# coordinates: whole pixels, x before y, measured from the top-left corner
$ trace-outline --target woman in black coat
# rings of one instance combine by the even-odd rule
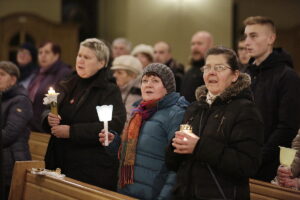
[[[59,83],[55,89],[60,93],[58,97],[58,109],[59,115],[55,115],[51,113],[48,114],[48,120],[44,120],[44,128],[48,125],[48,129],[52,135],[50,140],[45,158],[46,164],[46,168],[50,169],[61,168],[62,172],[67,176],[81,181],[111,190],[116,190],[117,184],[117,180],[118,162],[117,153],[111,150],[117,151],[117,146],[113,149],[111,145],[107,148],[98,143],[98,134],[103,128],[103,122],[100,122],[96,110],[96,105],[113,105],[113,112],[112,119],[109,123],[110,130],[116,134],[120,134],[123,128],[126,118],[126,112],[122,100],[120,92],[117,86],[107,81],[107,71],[106,66],[109,56],[109,51],[107,46],[101,41],[97,39],[87,39],[80,43],[80,47],[76,61],[76,73],[67,80]]]
[[[197,101],[192,104],[188,109],[184,118],[184,123],[190,124],[193,133],[188,134],[178,130],[167,150],[166,157],[166,162],[168,168],[177,172],[177,182],[175,186],[173,194],[175,199],[244,199],[242,200],[250,199],[249,184],[249,177],[255,174],[259,166],[261,158],[261,152],[263,141],[263,125],[261,116],[254,104],[249,87],[251,81],[248,75],[240,73],[238,69],[238,63],[236,55],[232,50],[221,47],[217,47],[209,50],[205,59],[205,64],[203,68],[205,85],[200,87],[196,91],[196,95]]]
[[[2,92],[1,115],[1,131],[3,154],[3,159],[0,164],[2,165],[3,169],[4,180],[5,190],[5,199],[8,196],[12,173],[15,161],[31,160],[28,143],[30,131],[28,127],[29,121],[33,115],[32,104],[24,87],[17,84],[17,80],[20,75],[19,70],[16,65],[10,62],[6,61],[0,61],[0,92]]]

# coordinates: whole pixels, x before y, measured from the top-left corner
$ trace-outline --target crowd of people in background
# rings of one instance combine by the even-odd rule
[[[104,188],[141,199],[250,199],[249,178],[270,182],[276,175],[280,185],[285,187],[300,188],[300,168],[298,152],[291,168],[281,167],[279,161],[279,146],[292,147],[299,151],[299,141],[300,109],[300,79],[294,68],[291,56],[284,49],[273,47],[276,40],[276,26],[270,18],[259,16],[252,16],[244,20],[244,33],[237,40],[236,51],[222,46],[215,46],[214,37],[209,31],[201,30],[191,36],[189,65],[185,66],[174,58],[172,50],[176,48],[165,41],[158,41],[152,45],[141,43],[132,48],[132,43],[126,38],[116,38],[109,46],[107,42],[92,37],[81,42],[76,59],[76,64],[73,68],[62,62],[60,45],[48,40],[37,47],[30,43],[24,43],[18,49],[15,64],[9,61],[0,61],[0,90],[2,92],[1,117],[6,199],[8,194],[13,165],[16,160],[31,160],[27,141],[31,130],[51,135],[45,159],[47,169],[59,168],[69,177]],[[97,115],[96,105],[114,105],[112,120],[109,125],[109,132],[105,133]],[[48,106],[43,104],[43,99],[52,85],[58,93],[58,114],[51,113]],[[180,130],[180,124],[190,125],[190,133]],[[104,146],[105,134],[108,134],[109,146]]]

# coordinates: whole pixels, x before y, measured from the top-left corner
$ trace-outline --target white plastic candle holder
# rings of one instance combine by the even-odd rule
[[[108,146],[108,121],[111,121],[112,119],[113,105],[104,105],[100,106],[96,106],[97,113],[100,121],[105,123],[104,124],[105,138],[104,146]]]

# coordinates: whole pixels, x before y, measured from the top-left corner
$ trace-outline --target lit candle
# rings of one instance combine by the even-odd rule
[[[192,127],[188,124],[181,124],[180,127],[180,131],[183,132],[192,137],[196,137],[195,136],[192,131]],[[185,141],[189,140],[185,137],[182,139]]]
[[[105,139],[104,146],[108,146],[109,142],[108,144],[108,121],[111,121],[112,119],[112,117],[113,105],[104,105],[102,106],[96,106],[97,113],[100,121],[104,122]]]
[[[48,91],[48,94],[46,96],[48,97],[50,104],[51,113],[56,114],[54,115],[58,115],[57,100],[57,96],[58,98],[59,93],[56,93],[54,89],[51,86]]]
[[[50,87],[48,91],[48,94],[51,95],[56,94],[54,89],[51,87]]]

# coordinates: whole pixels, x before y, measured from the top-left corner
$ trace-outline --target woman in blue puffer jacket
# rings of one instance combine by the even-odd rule
[[[120,150],[119,192],[139,199],[170,199],[171,192],[175,181],[175,173],[171,172],[166,168],[165,161],[165,151],[167,146],[174,134],[179,128],[186,109],[189,104],[185,99],[175,92],[176,90],[174,75],[170,68],[162,64],[154,63],[147,66],[144,70],[141,83],[142,100],[133,112],[132,117],[127,127],[123,130],[122,143]],[[104,142],[104,132],[99,134],[100,138],[100,142]],[[114,140],[114,135],[110,133],[109,136],[110,141]]]

